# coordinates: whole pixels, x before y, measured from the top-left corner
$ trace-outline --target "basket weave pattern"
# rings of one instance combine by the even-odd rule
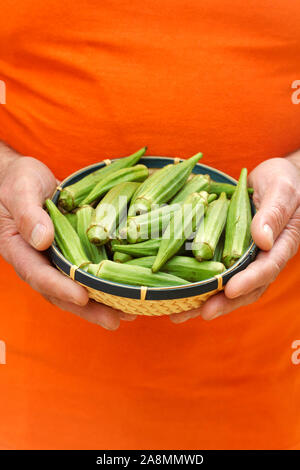
[[[98,302],[109,306],[117,310],[120,310],[126,313],[145,316],[163,316],[199,308],[208,298],[224,289],[222,282],[219,282],[218,288],[209,292],[200,295],[175,299],[159,300],[150,300],[134,299],[118,296],[94,289],[77,281],[74,277],[75,271],[71,268],[71,276],[64,272],[56,264],[56,266],[62,273],[87,289],[89,298]],[[221,276],[219,281],[222,281]]]
[[[171,314],[186,311],[200,307],[208,298],[218,292],[218,289],[201,295],[177,299],[159,300],[156,301],[150,300],[130,299],[102,292],[85,286],[87,288],[90,298],[96,301],[107,305],[118,310],[131,314],[139,315],[154,316],[170,315]]]

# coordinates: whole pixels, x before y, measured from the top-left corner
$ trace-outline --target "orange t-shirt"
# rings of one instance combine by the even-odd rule
[[[265,159],[284,156],[300,147],[300,107],[292,103],[292,83],[299,78],[300,28],[300,4],[298,0],[254,0],[247,2],[243,0],[152,0],[70,1],[7,0],[1,5],[0,28],[0,79],[6,83],[6,104],[0,106],[0,137],[22,154],[34,156],[47,164],[58,178],[63,178],[75,170],[105,158],[126,155],[145,145],[149,148],[148,154],[187,157],[201,150],[204,156],[203,162],[237,177],[242,166],[252,169]],[[300,366],[292,362],[293,342],[300,339],[299,253],[258,302],[208,323],[200,318],[175,326],[166,318],[139,318],[131,323],[123,323],[117,332],[109,332],[51,305],[18,278],[13,269],[2,260],[0,264],[1,312],[0,317],[0,340],[5,341],[7,349],[7,365],[0,365],[0,448],[167,449],[300,448]]]

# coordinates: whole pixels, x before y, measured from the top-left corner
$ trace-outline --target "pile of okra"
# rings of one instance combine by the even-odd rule
[[[93,172],[61,190],[57,207],[49,198],[45,203],[55,229],[55,242],[66,259],[71,263],[93,275],[109,281],[136,286],[163,287],[183,285],[204,280],[219,274],[231,266],[243,255],[250,243],[251,208],[249,196],[254,191],[247,187],[247,169],[242,168],[237,186],[214,181],[207,175],[191,173],[202,156],[201,152],[179,163],[169,164],[160,169],[150,170],[138,161],[146,153],[146,147],[129,156],[116,160],[110,164]]]

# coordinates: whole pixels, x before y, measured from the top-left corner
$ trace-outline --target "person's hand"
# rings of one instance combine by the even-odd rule
[[[12,160],[2,173],[2,179],[0,187],[0,253],[7,262],[12,264],[18,275],[33,288],[49,301],[62,309],[76,314],[89,321],[111,330],[117,329],[121,320],[134,320],[134,315],[128,315],[105,306],[89,300],[87,290],[59,272],[50,262],[44,254],[39,252],[48,248],[52,243],[54,236],[54,230],[52,222],[48,215],[43,209],[43,203],[47,197],[51,197],[57,184],[55,177],[43,163],[31,157],[19,157]]]
[[[286,158],[274,158],[263,162],[253,170],[249,176],[249,185],[254,188],[254,195],[253,199],[257,210],[252,222],[251,229],[253,240],[261,250],[255,260],[246,269],[232,277],[226,285],[224,291],[213,296],[209,299],[198,309],[171,315],[171,320],[175,323],[181,323],[200,314],[204,320],[211,320],[241,307],[257,301],[286,265],[287,261],[297,253],[300,241],[300,173],[299,168]]]

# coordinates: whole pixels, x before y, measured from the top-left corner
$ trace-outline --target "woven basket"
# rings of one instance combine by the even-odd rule
[[[210,297],[223,289],[225,285],[232,276],[244,269],[255,259],[258,250],[252,240],[250,245],[244,254],[237,263],[220,275],[207,280],[182,286],[158,288],[137,287],[111,282],[98,278],[72,265],[61,253],[54,242],[49,250],[52,261],[57,268],[78,283],[86,287],[90,298],[119,310],[132,314],[152,316],[168,315],[197,308]],[[58,199],[61,189],[76,182],[90,173],[112,162],[106,159],[104,162],[86,167],[68,177],[59,185],[52,198],[53,202],[57,204]],[[207,174],[217,182],[236,184],[236,180],[225,174],[215,169],[202,164],[197,164],[193,170],[194,174]],[[143,157],[139,162],[150,168],[160,168],[171,163],[177,163],[182,160],[164,157]],[[251,202],[253,214],[256,211],[252,202]]]

